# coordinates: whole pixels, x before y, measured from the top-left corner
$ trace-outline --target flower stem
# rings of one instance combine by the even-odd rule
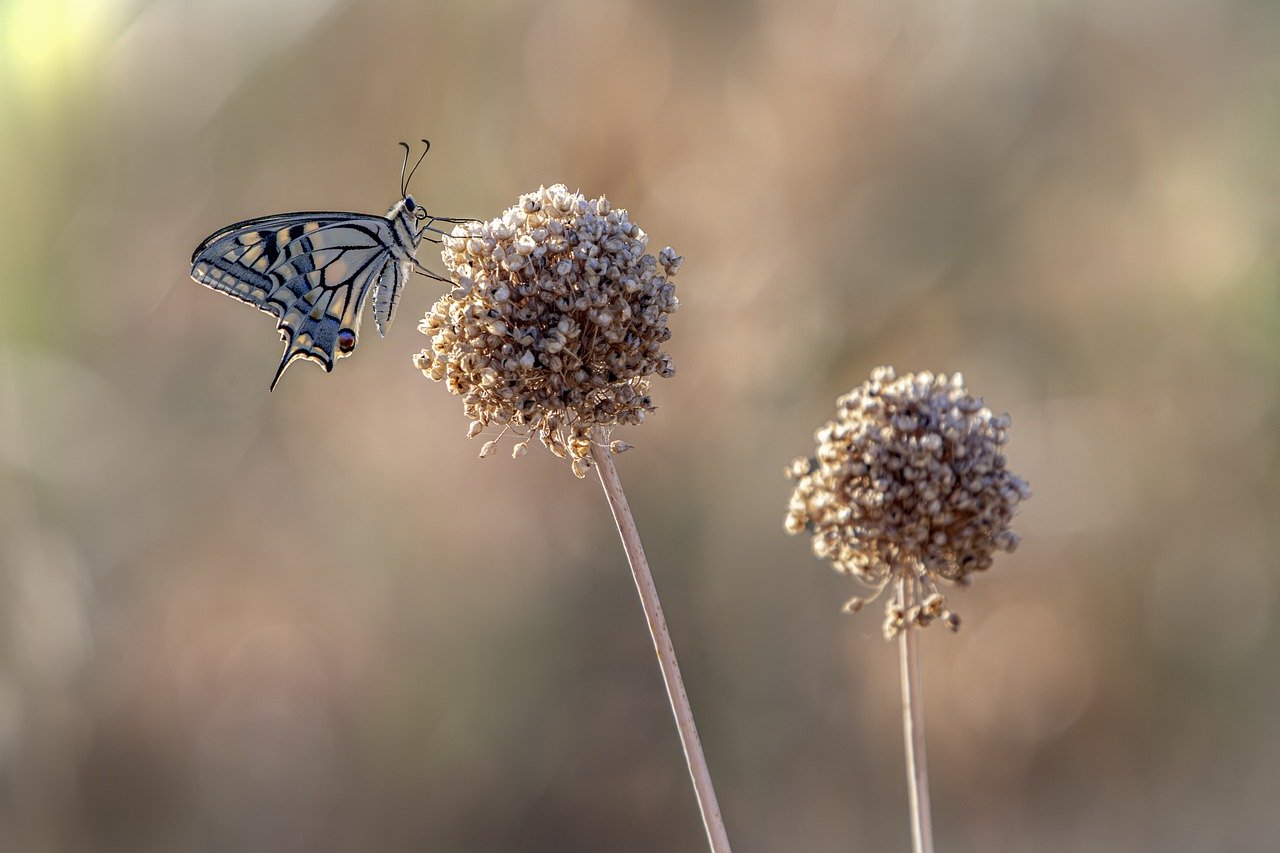
[[[917,627],[908,621],[901,631],[899,639],[904,735],[914,853],[933,853],[934,849],[924,735],[923,704],[919,667]],[[908,612],[912,604],[913,579],[900,577],[897,582],[898,599],[904,613]]]
[[[608,447],[601,434],[597,434],[592,444],[592,455],[635,580],[683,747],[711,850],[715,853],[730,853],[730,846],[706,761],[702,750],[693,715],[681,676],[668,628],[636,526]]]

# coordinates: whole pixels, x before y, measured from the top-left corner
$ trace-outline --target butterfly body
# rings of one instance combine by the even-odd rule
[[[356,348],[364,303],[372,288],[375,325],[381,336],[389,329],[405,282],[414,271],[442,281],[448,281],[422,267],[416,255],[426,233],[446,234],[433,223],[466,221],[429,215],[407,190],[414,171],[405,174],[410,147],[401,142],[406,152],[400,180],[400,198],[384,216],[347,212],[304,212],[268,215],[231,224],[208,236],[193,252],[191,275],[197,282],[252,305],[275,317],[285,350],[270,386],[273,390],[289,364],[298,359],[314,361],[330,373],[337,359],[351,355]],[[424,139],[426,147],[414,168],[421,163],[431,145]]]

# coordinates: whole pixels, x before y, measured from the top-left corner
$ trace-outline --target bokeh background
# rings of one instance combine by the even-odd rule
[[[929,755],[940,850],[1258,850],[1280,835],[1280,621],[1277,610],[1280,305],[1277,286],[1280,6],[1220,0],[545,2],[4,0],[0,7],[0,849],[21,851],[700,851],[703,835],[636,596],[601,493],[546,453],[478,460],[458,402],[409,364],[425,340],[413,328],[440,288],[416,278],[386,341],[372,336],[330,375],[304,363],[266,393],[281,348],[270,318],[189,281],[189,252],[207,233],[234,219],[297,208],[383,211],[396,197],[401,140],[433,139],[413,190],[435,213],[490,217],[541,182],[607,195],[686,259],[671,344],[679,375],[655,386],[658,415],[622,436],[637,447],[619,461],[658,579],[730,833],[739,851],[900,850],[909,845],[895,650],[880,639],[878,613],[845,618],[838,607],[855,589],[782,532],[786,465],[875,364],[965,373],[971,389],[1014,417],[1009,461],[1036,491],[1016,522],[1024,545],[952,601],[966,622],[957,636],[934,628],[923,637]]]

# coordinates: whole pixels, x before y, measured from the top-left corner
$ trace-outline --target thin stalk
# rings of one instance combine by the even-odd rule
[[[916,626],[908,622],[901,631],[899,639],[903,721],[913,845],[914,853],[933,853],[934,848],[925,746],[922,693],[918,652],[918,632]],[[907,613],[912,605],[913,581],[900,577],[897,582],[897,595],[903,613]]]
[[[668,628],[633,516],[612,459],[612,454],[602,436],[598,434],[592,444],[592,456],[615,521],[640,597],[678,730],[711,850],[715,853],[730,853],[730,845],[679,668]]]

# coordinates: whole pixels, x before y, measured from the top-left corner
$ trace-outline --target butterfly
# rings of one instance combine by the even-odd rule
[[[304,212],[276,214],[233,223],[208,236],[193,252],[191,277],[199,283],[250,304],[275,317],[285,350],[270,386],[273,391],[284,372],[297,358],[315,362],[331,373],[336,360],[351,355],[357,346],[363,306],[372,288],[375,326],[382,337],[391,324],[404,284],[413,271],[449,284],[448,280],[423,267],[416,257],[421,240],[440,242],[430,234],[448,234],[435,226],[436,222],[455,223],[471,221],[430,215],[408,192],[408,185],[431,145],[423,139],[426,148],[406,177],[410,148],[405,143],[400,185],[401,198],[383,216],[346,212]]]

